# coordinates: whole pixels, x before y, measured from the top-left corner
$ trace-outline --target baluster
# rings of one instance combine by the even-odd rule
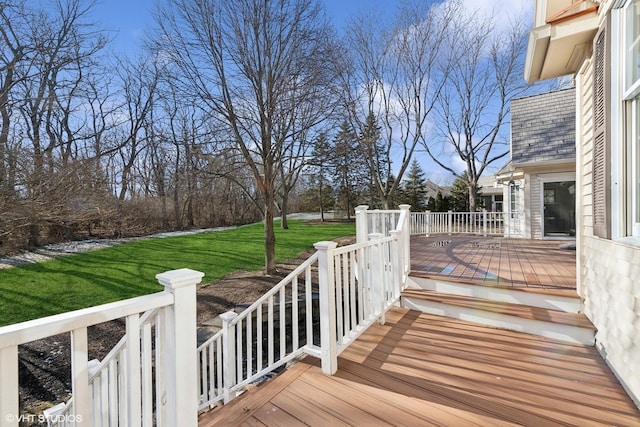
[[[254,339],[253,330],[253,313],[248,313],[246,320],[246,366],[247,378],[253,374],[253,343]]]
[[[350,303],[351,325],[351,329],[353,329],[358,325],[357,312],[356,310],[358,305],[356,297],[356,291],[357,287],[356,278],[356,272],[357,264],[355,260],[356,254],[357,252],[353,251],[349,258],[350,265],[349,266],[349,281],[348,279],[350,294]]]
[[[257,371],[261,371],[263,367],[263,345],[264,341],[263,328],[263,310],[264,304],[260,303],[257,308],[256,315],[256,334],[257,338],[256,359]]]
[[[151,324],[147,322],[142,328],[142,334],[141,338],[142,348],[142,406],[143,426],[153,426],[153,393],[152,389],[153,385],[152,370],[152,356],[151,333]],[[206,394],[206,388],[204,390]]]
[[[268,349],[267,347],[268,355],[268,365],[272,365],[274,362],[274,345],[275,347],[274,338],[274,307],[273,296],[268,297],[268,315],[267,322],[268,344]]]
[[[243,333],[242,320],[238,320],[236,324],[236,339],[235,337],[236,351],[235,355],[236,363],[236,384],[242,381],[246,378],[243,374],[243,363],[244,359],[243,344]]]
[[[306,320],[305,318],[306,326],[306,345],[311,346],[314,344],[313,339],[314,338],[313,331],[313,302],[311,266],[308,266],[305,271],[305,290]]]
[[[166,405],[162,403],[166,396],[166,377],[164,374],[164,368],[166,365],[166,344],[167,334],[165,330],[167,312],[167,308],[161,308],[156,315],[155,326],[155,380],[156,402],[156,425],[161,426],[166,425]]]
[[[344,315],[343,292],[343,285],[341,276],[340,272],[341,268],[341,255],[337,255],[334,259],[335,277],[334,282],[335,290],[336,318],[337,338],[337,342],[341,345],[343,342],[345,333],[344,322]]]
[[[299,324],[298,291],[298,276],[293,278],[291,286],[292,286],[291,297],[291,314],[292,336],[292,351],[296,351],[299,347]]]
[[[280,350],[279,359],[285,358],[286,352],[286,308],[285,287],[281,287],[279,294],[279,320]]]

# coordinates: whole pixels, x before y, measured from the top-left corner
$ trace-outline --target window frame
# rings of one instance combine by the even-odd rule
[[[621,8],[620,24],[622,31],[620,35],[622,45],[620,50],[623,73],[622,100],[621,118],[624,117],[623,130],[622,145],[619,155],[619,164],[623,169],[619,174],[624,184],[619,190],[622,194],[621,199],[627,201],[626,206],[622,207],[622,236],[629,236],[640,237],[640,70],[636,70],[635,81],[631,80],[630,71],[634,65],[636,69],[640,69],[640,22],[638,18],[640,14],[640,0],[628,0]],[[635,27],[630,29],[630,17],[636,14]]]

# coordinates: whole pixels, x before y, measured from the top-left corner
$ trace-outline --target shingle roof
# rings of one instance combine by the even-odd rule
[[[543,162],[575,159],[575,125],[576,109],[575,88],[574,88],[511,100],[511,158],[514,165],[536,162]]]

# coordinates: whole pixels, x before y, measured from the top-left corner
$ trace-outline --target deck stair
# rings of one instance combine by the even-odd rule
[[[413,272],[410,276],[410,286],[403,292],[401,302],[402,306],[427,313],[471,321],[489,326],[534,334],[540,336],[562,340],[567,342],[594,345],[596,329],[580,310],[580,299],[574,290],[562,289],[515,288],[506,286],[500,286],[473,284],[430,277],[419,272]]]

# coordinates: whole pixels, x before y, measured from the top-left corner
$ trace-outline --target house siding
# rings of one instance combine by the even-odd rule
[[[603,358],[607,362],[637,405],[640,406],[640,336],[640,263],[640,247],[629,245],[618,241],[599,238],[594,235],[593,218],[593,155],[594,139],[593,116],[593,64],[591,59],[584,62],[576,77],[577,99],[577,169],[576,174],[577,186],[577,283],[578,291],[583,301],[583,310],[597,329],[596,346]],[[612,121],[622,121],[620,117],[612,117]],[[601,7],[601,12],[607,11],[608,7]]]

